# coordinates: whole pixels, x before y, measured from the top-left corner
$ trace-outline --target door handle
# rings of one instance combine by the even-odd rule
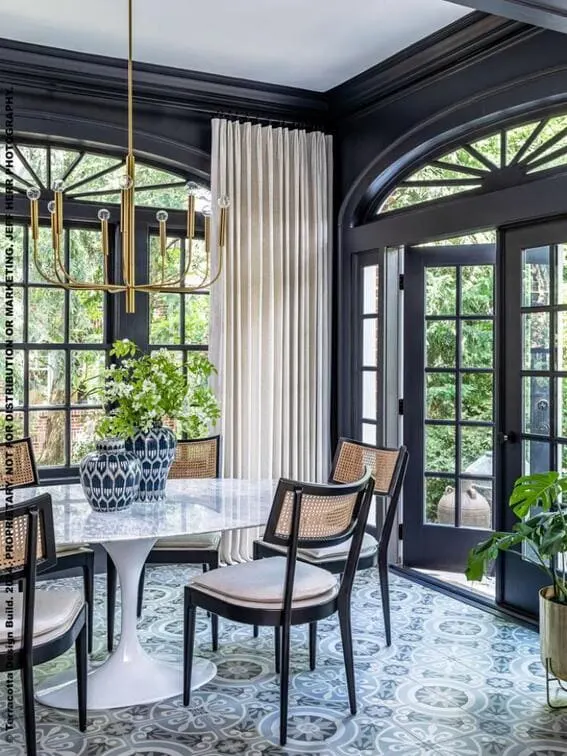
[[[509,443],[516,443],[518,439],[517,433],[513,431],[509,431],[506,433],[501,432],[497,434],[497,440],[500,444]]]

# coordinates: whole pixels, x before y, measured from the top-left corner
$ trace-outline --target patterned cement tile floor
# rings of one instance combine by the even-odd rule
[[[309,672],[305,629],[295,628],[292,637],[292,672],[289,739],[286,749],[278,747],[278,680],[273,670],[272,632],[266,627],[255,640],[251,628],[221,621],[220,652],[211,654],[208,622],[204,613],[198,620],[199,654],[214,659],[218,667],[218,677],[194,694],[190,709],[183,708],[180,697],[146,706],[90,713],[87,735],[80,734],[75,714],[37,706],[39,752],[53,756],[171,756],[242,754],[246,756],[276,756],[301,753],[313,756],[394,754],[402,756],[559,756],[567,753],[567,714],[547,709],[536,634],[404,579],[392,577],[391,594],[394,643],[389,649],[384,643],[377,571],[368,569],[357,577],[353,616],[359,712],[355,718],[349,715],[337,620],[332,618],[320,624],[318,669]],[[144,615],[139,626],[146,649],[165,660],[180,662],[182,635],[182,589],[189,571],[181,568],[155,567],[148,570]],[[97,577],[96,659],[105,659],[104,580]],[[20,717],[11,744],[5,734],[0,735],[0,756],[25,756]],[[73,663],[72,653],[36,669],[36,683]],[[0,700],[0,712],[5,716],[5,700]],[[55,581],[51,585],[56,590],[65,581]]]

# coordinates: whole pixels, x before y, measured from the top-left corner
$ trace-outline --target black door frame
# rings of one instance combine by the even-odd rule
[[[404,490],[404,566],[448,570],[463,569],[467,551],[490,531],[426,523],[424,513],[424,484],[426,476],[424,467],[425,437],[425,338],[423,325],[425,321],[425,269],[435,267],[491,264],[494,268],[494,352],[493,373],[495,377],[498,363],[497,356],[496,321],[497,315],[496,244],[407,248],[405,258],[404,291],[404,352],[412,356],[411,363],[406,362],[404,381],[404,442],[408,448],[412,462],[408,469]],[[457,481],[455,502],[456,522],[460,522],[459,489],[458,481],[463,477],[459,471],[460,441],[458,430],[461,426],[460,409],[460,340],[457,332],[456,343],[455,421],[450,423],[457,430],[455,445],[455,473],[436,473],[435,478],[447,478],[447,482]],[[492,481],[493,499],[497,498],[498,451],[494,440]],[[495,379],[493,399],[493,432],[496,436],[497,382]],[[456,322],[463,319],[459,311],[457,294],[457,309],[454,318]],[[476,427],[475,421],[465,421],[466,427]],[[475,474],[467,474],[466,479],[475,479]],[[480,423],[477,427],[489,427]],[[484,481],[486,476],[477,476]]]

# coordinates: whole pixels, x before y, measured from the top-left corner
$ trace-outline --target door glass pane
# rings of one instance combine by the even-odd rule
[[[425,463],[426,471],[431,472],[454,472],[455,468],[455,426],[451,425],[445,426],[427,425],[425,436]]]
[[[455,367],[456,361],[456,321],[435,320],[433,321],[428,321],[426,325],[426,367]]]
[[[427,315],[456,315],[456,268],[452,266],[450,267],[430,267],[425,270],[425,310]]]
[[[377,319],[373,318],[363,320],[363,366],[376,367],[377,365]]]
[[[484,480],[474,479],[472,480],[461,480],[460,511],[460,527],[487,530],[492,530],[492,481],[489,479]]]
[[[493,383],[494,381],[492,373],[478,373],[464,373],[461,377],[461,420],[475,420],[479,421],[492,422],[493,418]]]
[[[531,376],[522,378],[523,410],[523,432],[532,434],[549,435],[550,431],[550,378],[541,376]]]
[[[522,318],[523,350],[523,367],[527,370],[549,370],[550,366],[550,320],[548,312],[539,312],[535,313],[523,313]]]
[[[549,246],[544,246],[540,247],[526,249],[522,251],[522,305],[525,307],[544,306],[550,304],[550,250]]]
[[[456,485],[455,481],[448,478],[444,478],[426,477],[425,482],[425,523],[447,525],[454,527],[455,521],[455,497]]]
[[[567,370],[567,312],[558,312],[556,319],[556,328],[557,330],[556,337],[557,370]]]
[[[377,445],[377,426],[367,423],[362,423],[362,442],[368,444]]]
[[[378,314],[378,266],[376,265],[363,267],[363,314]]]
[[[469,320],[461,322],[461,347],[462,351],[461,362],[461,367],[476,368],[490,368],[493,364],[493,324],[492,320]]]
[[[557,297],[557,304],[567,304],[567,244],[559,244],[557,247],[557,264],[556,275]]]
[[[490,265],[478,265],[474,266],[461,266],[461,315],[490,315],[493,313],[494,291],[494,266]]]
[[[362,375],[363,385],[363,418],[373,419],[376,417],[377,409],[377,373],[374,371],[364,371]]]
[[[492,475],[492,460],[493,432],[492,428],[462,426],[460,430],[461,449],[460,452],[461,459],[460,470],[465,473],[471,473]]]
[[[427,419],[441,420],[451,420],[455,419],[456,378],[456,373],[443,372],[426,374],[426,415]]]
[[[523,475],[549,471],[551,467],[550,456],[550,444],[542,441],[526,440],[522,442]]]

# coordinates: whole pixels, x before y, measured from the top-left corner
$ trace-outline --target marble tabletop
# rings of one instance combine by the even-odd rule
[[[135,503],[128,509],[118,513],[98,513],[93,511],[87,501],[79,484],[68,484],[17,489],[13,491],[13,503],[29,499],[40,493],[48,493],[52,496],[55,539],[58,546],[82,543],[98,543],[146,538],[158,538],[191,534],[199,534],[265,525],[270,511],[277,481],[226,479],[206,479],[172,480],[167,482],[165,501],[158,503]]]

